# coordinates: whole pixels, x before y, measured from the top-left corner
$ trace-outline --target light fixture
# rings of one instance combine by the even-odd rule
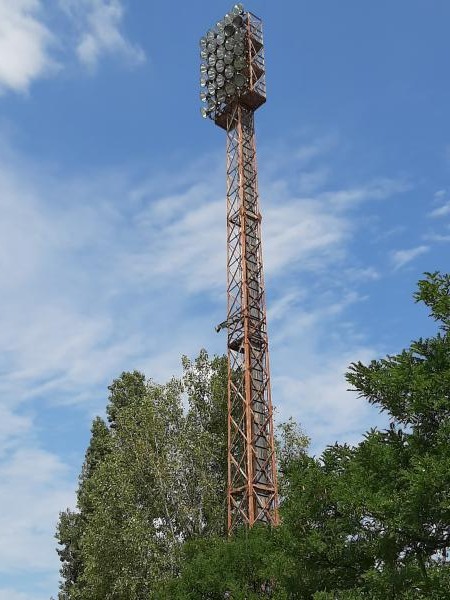
[[[234,56],[233,52],[229,51],[227,51],[226,53],[225,51],[224,60],[225,64],[232,64],[234,60]]]
[[[244,53],[244,45],[242,42],[238,42],[234,47],[234,51],[235,55],[240,56]]]
[[[225,77],[228,79],[232,79],[234,75],[234,68],[230,65],[228,65],[225,69]]]
[[[237,88],[243,88],[246,82],[246,77],[241,73],[236,73],[236,74],[233,81]]]
[[[202,113],[222,125],[225,114],[233,102],[241,103],[245,106],[254,100],[246,94],[253,89],[250,85],[250,76],[254,57],[251,50],[248,37],[253,35],[250,31],[249,24],[253,24],[252,16],[245,11],[242,3],[236,3],[230,11],[209,30],[200,40],[201,56],[203,60],[201,67],[201,89],[200,98],[203,103],[207,103],[206,108]]]
[[[219,103],[224,102],[226,99],[226,93],[224,89],[219,89],[216,94],[217,100]]]
[[[233,49],[235,45],[235,40],[231,37],[229,38],[227,38],[225,42],[225,48],[230,51],[233,50]]]
[[[225,90],[228,96],[233,96],[236,92],[236,87],[233,82],[228,82],[225,87]]]
[[[206,107],[202,106],[200,110],[201,110],[201,113],[202,117],[206,119],[208,116],[208,111]]]
[[[224,29],[224,32],[227,37],[229,37],[233,36],[236,32],[236,28],[230,23],[231,24],[227,24]]]

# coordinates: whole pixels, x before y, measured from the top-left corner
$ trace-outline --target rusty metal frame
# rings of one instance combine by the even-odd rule
[[[228,528],[229,535],[242,525],[252,527],[257,521],[276,526],[279,522],[277,481],[270,379],[269,358],[261,236],[261,216],[259,207],[254,120],[254,109],[245,105],[238,99],[229,109],[226,122],[227,138],[227,223],[228,363]]]

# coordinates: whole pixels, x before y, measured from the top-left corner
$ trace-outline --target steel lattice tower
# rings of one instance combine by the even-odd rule
[[[254,113],[266,100],[262,21],[239,4],[201,40],[202,72],[202,100],[207,104],[202,107],[203,117],[209,117],[227,132],[227,283],[228,305],[227,320],[218,326],[217,331],[226,327],[228,334],[228,530],[230,534],[241,525],[252,527],[257,521],[272,525],[278,525],[278,498],[269,363],[269,355],[261,238],[261,215],[259,205],[255,138]]]

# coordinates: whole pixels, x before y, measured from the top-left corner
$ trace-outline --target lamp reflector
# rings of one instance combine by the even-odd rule
[[[244,52],[244,45],[242,42],[238,42],[234,47],[234,52],[237,56],[241,56]]]
[[[216,56],[214,54],[210,54],[208,57],[208,63],[209,67],[214,67],[216,63]]]
[[[223,59],[225,54],[225,49],[223,46],[220,46],[217,48],[216,55],[218,59]]]
[[[222,73],[223,72],[225,68],[225,64],[223,60],[218,60],[216,63],[215,67],[217,72],[220,73]]]
[[[211,82],[212,81],[216,78],[216,70],[214,68],[209,68],[211,69],[208,69],[208,78]]]
[[[234,82],[237,88],[243,88],[246,82],[246,77],[241,73],[237,73],[234,77]]]
[[[235,68],[235,69],[239,71],[244,69],[246,67],[246,63],[245,59],[241,56],[238,56],[235,60],[233,64]]]
[[[200,69],[201,75],[204,76],[207,74],[208,69],[207,65],[203,64],[201,64]]]
[[[232,79],[234,75],[234,68],[230,65],[228,65],[225,69],[225,77],[228,79]]]
[[[208,53],[206,49],[202,49],[200,55],[203,60],[206,60],[208,56]]]
[[[230,51],[233,50],[234,46],[235,46],[235,42],[233,38],[227,38],[225,44],[225,46],[226,50]]]
[[[208,82],[207,83],[207,79],[202,77],[200,80],[200,83],[201,87],[206,87]]]
[[[216,49],[217,46],[215,41],[213,41],[208,43],[207,48],[208,53],[214,53]]]
[[[220,88],[224,86],[225,82],[225,78],[223,75],[219,74],[218,76],[217,74],[216,83],[217,87]]]
[[[243,25],[244,21],[241,15],[234,17],[233,21],[233,25],[237,28],[239,29]]]
[[[225,41],[225,37],[223,33],[218,33],[216,40],[215,39],[217,45],[223,45]]]
[[[200,94],[200,98],[202,102],[206,102],[207,98],[207,93],[203,91]]]
[[[231,24],[234,16],[230,13],[227,13],[223,19],[225,26]]]
[[[202,37],[200,40],[200,45],[201,49],[206,49],[207,45],[207,39],[206,37]]]
[[[209,30],[207,33],[207,40],[210,42],[215,40],[215,34],[214,30]]]
[[[212,96],[215,95],[216,87],[216,85],[212,82],[211,81],[208,85],[208,91]]]
[[[203,106],[202,106],[200,110],[201,110],[201,114],[203,118],[207,118],[208,114],[207,108]]]
[[[227,51],[224,56],[224,60],[225,64],[232,64],[234,60],[234,56],[233,52],[229,51]]]
[[[218,103],[219,102],[224,102],[226,99],[226,91],[223,89],[219,89],[216,95]]]
[[[235,94],[236,90],[236,86],[232,82],[228,82],[225,87],[225,90],[228,96],[232,96]]]
[[[233,36],[236,32],[236,28],[230,23],[231,24],[227,24],[224,29],[224,32],[227,37],[229,37]]]
[[[236,4],[235,4],[232,10],[233,15],[237,16],[243,14],[244,10],[244,7],[242,3],[238,3]]]

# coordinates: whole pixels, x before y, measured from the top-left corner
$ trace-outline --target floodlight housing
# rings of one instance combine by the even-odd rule
[[[251,13],[245,10],[243,5],[238,3],[200,39],[202,65],[201,70],[201,84],[203,88],[207,87],[209,95],[214,99],[214,105],[208,106],[206,116],[214,120],[216,124],[227,129],[227,116],[231,113],[232,107],[238,103],[251,110],[255,110],[266,101],[266,93],[262,23],[260,19]]]

